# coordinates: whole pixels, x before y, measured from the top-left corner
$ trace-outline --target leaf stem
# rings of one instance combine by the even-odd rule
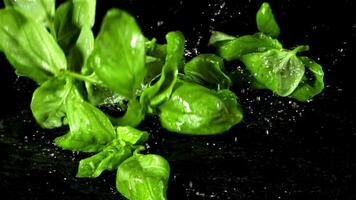
[[[68,76],[72,77],[72,78],[86,82],[99,86],[101,86],[105,87],[103,83],[101,81],[93,79],[93,78],[90,77],[92,76],[88,76],[76,73],[69,71],[64,71],[63,73]]]

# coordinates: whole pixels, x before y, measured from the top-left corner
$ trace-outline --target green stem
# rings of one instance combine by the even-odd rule
[[[104,84],[100,81],[94,79],[89,76],[84,75],[76,73],[69,71],[64,71],[63,73],[68,76],[72,77],[72,78],[86,82],[88,82],[95,85],[100,86],[104,86]]]

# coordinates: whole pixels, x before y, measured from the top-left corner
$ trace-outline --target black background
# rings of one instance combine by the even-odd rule
[[[300,44],[309,44],[312,48],[306,54],[324,66],[326,87],[323,93],[307,103],[300,103],[291,99],[275,97],[269,91],[254,91],[249,88],[241,88],[234,86],[233,90],[238,94],[245,113],[244,121],[223,135],[207,137],[182,136],[162,130],[156,118],[148,117],[140,128],[150,131],[151,137],[147,146],[148,152],[163,155],[171,164],[171,174],[168,195],[169,199],[334,199],[352,200],[356,198],[356,102],[354,70],[356,57],[354,48],[356,36],[355,3],[350,0],[337,0],[324,2],[301,0],[279,0],[270,2],[281,29],[281,41],[287,49]],[[2,199],[119,199],[115,187],[115,172],[106,172],[98,179],[75,179],[75,175],[78,162],[87,155],[73,153],[56,148],[52,143],[54,138],[64,133],[64,130],[44,130],[36,125],[29,108],[32,93],[36,86],[33,82],[25,78],[17,78],[4,55],[0,54],[1,65],[0,70],[0,187]],[[98,32],[102,17],[109,8],[118,7],[126,10],[135,16],[145,35],[149,38],[156,37],[160,42],[164,42],[164,36],[168,31],[181,30],[185,35],[187,42],[186,58],[189,59],[198,53],[215,52],[206,46],[212,29],[235,35],[250,34],[256,32],[255,15],[262,1],[245,0],[233,1],[211,0],[203,1],[113,0],[99,2],[97,6],[98,13],[94,30]],[[228,70],[235,68],[241,64],[234,62],[227,65]]]

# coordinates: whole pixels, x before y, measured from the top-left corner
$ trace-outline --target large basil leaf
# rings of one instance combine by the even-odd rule
[[[112,171],[116,170],[122,162],[128,158],[132,155],[132,148],[129,146],[121,144],[116,140],[114,142],[106,147],[100,152],[88,158],[81,160],[79,164],[78,171],[76,177],[82,177],[95,178],[99,176],[104,170]]]
[[[38,83],[41,83],[45,81],[54,74],[58,74],[61,69],[66,69],[67,65],[65,56],[62,51],[53,38],[44,27],[39,24],[19,11],[11,8],[0,10],[0,17],[2,21],[0,25],[0,50],[4,52],[11,65],[15,68],[18,75],[28,77],[34,80]]]
[[[247,69],[251,74],[258,82],[264,86],[280,96],[287,96],[291,94],[297,87],[301,81],[305,72],[305,68],[303,62],[295,55],[299,52],[308,50],[308,46],[299,46],[291,51],[282,49],[284,50],[272,49],[264,52],[245,54],[247,55],[242,56],[242,61],[245,65]]]
[[[31,106],[32,113],[36,120],[38,124],[44,128],[48,128],[48,129],[60,127],[65,123],[63,121],[66,114],[65,103],[68,95],[72,90],[73,85],[72,81],[68,81],[61,77],[55,77],[45,82],[39,87],[35,91],[32,97]]]
[[[95,41],[95,47],[91,57],[89,59],[89,63],[101,80],[111,89],[130,100],[135,98],[136,93],[144,79],[145,75],[145,40],[134,18],[124,11],[117,9],[110,9],[104,18],[99,34]]]
[[[152,154],[144,155],[137,154],[128,159],[121,164],[118,169],[117,173],[116,186],[118,191],[128,199],[139,200],[163,200],[167,199],[166,194],[168,183],[170,170],[169,163],[161,156]]]
[[[63,136],[59,137],[55,139],[55,143],[59,146],[64,149],[80,151],[87,152],[97,152],[101,150],[108,144],[114,140],[116,136],[115,131],[109,119],[104,113],[94,106],[86,102],[77,95],[70,95],[66,103],[66,107],[68,123],[70,128],[70,132]]]
[[[322,66],[317,63],[311,59],[310,59],[306,57],[299,57],[299,59],[303,62],[306,67],[306,69],[310,71],[313,77],[310,81],[305,75],[303,81],[300,83],[296,89],[290,96],[298,100],[299,101],[306,101],[318,94],[324,89],[324,80],[323,82],[324,73],[322,69]]]
[[[176,86],[171,98],[160,106],[160,120],[163,127],[170,131],[184,134],[201,135],[207,135],[223,133],[242,120],[242,111],[237,101],[237,97],[230,90],[222,90],[218,92],[209,89],[195,83],[183,82],[178,82]]]
[[[6,6],[8,7],[12,7],[17,8],[25,12],[35,20],[39,23],[43,23],[47,27],[51,25],[54,16],[55,8],[55,0],[4,0]]]
[[[258,30],[266,34],[272,36],[270,37],[276,38],[278,37],[280,33],[280,29],[275,19],[269,4],[266,2],[264,2],[261,6],[256,15],[256,21]]]
[[[132,127],[128,126],[120,126],[118,127],[117,128],[117,135],[119,139],[132,145],[141,144],[147,141],[149,136],[147,132],[145,131],[141,131]]]
[[[195,57],[185,65],[184,71],[185,75],[185,79],[208,87],[212,89],[227,89],[231,86],[231,81],[229,77],[223,72],[224,68],[224,63],[222,58],[217,56],[213,54],[202,54]]]
[[[143,92],[140,100],[144,105],[148,107],[148,112],[152,112],[155,106],[156,106],[163,102],[169,98],[172,92],[174,86],[177,80],[178,72],[178,68],[183,58],[185,40],[183,34],[180,32],[169,32],[166,36],[167,43],[166,52],[166,59],[162,71],[160,78],[157,82],[150,87],[146,88]]]
[[[219,47],[218,48],[218,54],[222,57],[228,61],[241,59],[242,56],[249,53],[257,52],[261,52],[265,51],[269,49],[281,49],[282,47],[278,40],[272,38],[262,33],[257,33],[253,35],[248,35],[242,36],[225,43]]]

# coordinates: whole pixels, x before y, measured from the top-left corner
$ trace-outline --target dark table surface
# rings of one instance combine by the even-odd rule
[[[281,28],[281,40],[285,47],[291,48],[299,44],[309,44],[311,48],[307,55],[324,66],[326,87],[323,93],[307,103],[302,103],[286,98],[279,98],[266,91],[255,91],[248,88],[232,88],[238,95],[245,113],[245,120],[223,135],[207,137],[183,136],[167,132],[160,128],[158,119],[148,117],[140,128],[149,131],[152,135],[147,146],[148,152],[163,155],[171,164],[171,174],[168,195],[169,199],[327,199],[356,200],[356,79],[354,73],[356,66],[355,41],[356,37],[355,2],[350,0],[327,1],[323,2],[302,0],[277,0],[270,3]],[[1,199],[47,199],[121,199],[115,188],[115,173],[106,172],[97,179],[76,179],[75,174],[79,160],[87,155],[60,150],[52,144],[54,138],[64,133],[65,130],[44,130],[37,126],[32,116],[29,106],[32,93],[36,86],[33,82],[25,78],[17,78],[4,55],[0,54],[1,65],[0,70],[0,191]],[[95,31],[99,29],[102,17],[110,7],[124,8],[135,16],[147,38],[155,37],[162,42],[167,31],[180,30],[184,33],[187,40],[186,58],[189,59],[199,53],[215,52],[206,46],[212,29],[235,35],[250,34],[256,32],[255,15],[262,1],[247,0],[231,1],[215,0],[197,1],[175,0],[165,1],[113,0],[99,2]],[[240,63],[232,63],[226,66],[230,69],[237,67]]]

